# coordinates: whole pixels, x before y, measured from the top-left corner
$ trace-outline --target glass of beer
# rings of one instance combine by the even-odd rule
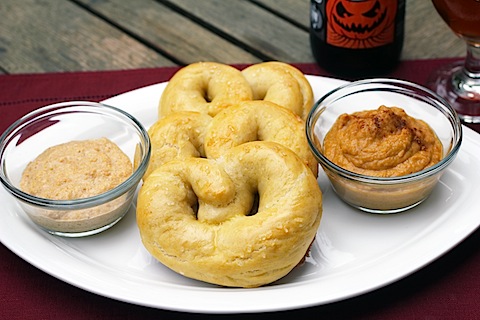
[[[432,0],[434,6],[439,14],[451,29],[454,32],[466,42],[467,48],[467,52],[465,60],[448,65],[441,68],[432,74],[427,85],[434,91],[444,98],[454,107],[462,121],[466,123],[480,123],[480,0]]]

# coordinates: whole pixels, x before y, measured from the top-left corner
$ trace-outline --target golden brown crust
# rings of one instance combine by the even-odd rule
[[[253,98],[252,91],[248,83],[239,70],[228,65],[212,62],[197,62],[189,65],[179,70],[171,79],[167,85],[161,97],[159,105],[159,118],[179,111],[194,111],[214,116],[220,111],[239,101],[250,100]]]
[[[251,65],[243,70],[242,73],[252,88],[253,94],[255,100],[266,100],[277,104],[290,110],[305,120],[309,112],[313,105],[313,91],[308,81],[300,70],[290,65],[285,63],[274,61]]]
[[[160,100],[159,119],[149,130],[152,143],[151,161],[138,196],[137,207],[137,222],[144,245],[153,256],[173,270],[188,277],[219,285],[235,287],[256,287],[270,283],[286,275],[303,260],[316,234],[322,213],[322,194],[316,179],[318,166],[307,144],[303,119],[311,106],[313,94],[307,80],[300,71],[281,63],[264,64],[260,70],[271,73],[255,79],[261,82],[270,77],[280,75],[285,78],[269,80],[269,85],[278,80],[283,84],[270,92],[268,97],[281,103],[285,99],[295,101],[293,108],[298,115],[284,106],[267,100],[254,101],[252,89],[241,71],[215,63],[199,63],[182,68],[168,84]],[[289,85],[295,91],[288,91]]]
[[[322,196],[315,177],[296,154],[281,145],[271,142],[249,142],[231,149],[217,160],[192,158],[182,161],[172,161],[154,171],[145,181],[139,193],[137,207],[137,220],[144,245],[157,259],[170,268],[188,277],[225,286],[242,287],[256,287],[270,283],[288,274],[303,258],[315,236],[320,221],[322,209]],[[257,191],[259,196],[259,205],[257,214],[248,216]],[[198,201],[198,213],[194,210]]]
[[[302,119],[289,110],[281,107],[274,103],[266,101],[245,101],[232,106],[218,114],[213,118],[208,131],[205,137],[205,151],[208,158],[217,158],[222,154],[233,147],[249,141],[272,141],[284,145],[296,153],[312,171],[315,176],[318,174],[318,164],[309,148],[304,129],[305,125]]]
[[[197,112],[190,112],[186,111],[173,113],[156,121],[153,126],[149,128],[148,133],[150,137],[152,149],[150,162],[144,177],[148,176],[154,169],[169,161],[176,159],[184,159],[192,157],[205,157],[204,144],[204,137],[208,127],[212,119],[209,115]]]
[[[271,141],[279,143],[289,148],[299,156],[312,171],[316,177],[318,170],[318,164],[309,148],[304,129],[304,121],[289,110],[267,101],[244,101],[236,104],[220,112],[213,118],[205,114],[194,112],[176,112],[160,119],[148,130],[152,146],[152,154],[149,166],[144,176],[148,176],[153,170],[166,162],[176,159],[183,159],[191,157],[200,157],[217,158],[233,147],[251,141]]]

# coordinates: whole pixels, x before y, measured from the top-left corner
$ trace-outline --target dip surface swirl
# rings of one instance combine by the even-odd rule
[[[347,170],[364,175],[382,177],[391,177],[407,175],[413,173],[418,172],[439,162],[443,156],[442,144],[435,133],[428,124],[423,121],[409,116],[402,108],[382,106],[375,110],[369,110],[340,115],[325,137],[324,142],[324,155],[330,160],[339,166]]]

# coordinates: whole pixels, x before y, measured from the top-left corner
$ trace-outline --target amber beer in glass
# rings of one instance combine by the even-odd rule
[[[433,3],[436,9],[442,18],[452,30],[455,33],[467,41],[472,41],[479,45],[480,45],[480,0],[432,0]]]
[[[324,69],[332,74],[348,78],[355,78],[385,75],[392,71],[398,62],[403,47],[404,33],[405,0],[311,0],[310,17],[310,39],[312,52],[318,64]]]
[[[441,17],[451,29],[455,33],[466,42],[466,57],[464,61],[457,61],[449,65],[441,67],[432,74],[427,82],[427,85],[450,103],[456,110],[461,120],[467,123],[480,123],[480,0],[432,0],[433,5]]]

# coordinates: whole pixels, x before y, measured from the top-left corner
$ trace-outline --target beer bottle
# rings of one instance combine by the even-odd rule
[[[394,69],[399,60],[403,44],[404,34],[405,0],[311,0],[310,17],[310,39],[312,52],[319,66],[331,74],[349,79],[384,76]]]

